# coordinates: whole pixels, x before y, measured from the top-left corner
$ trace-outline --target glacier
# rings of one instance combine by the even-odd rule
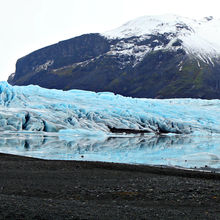
[[[5,82],[0,82],[0,153],[10,153],[47,159],[64,159],[95,160],[116,162],[153,164],[176,165],[188,167],[208,165],[215,168],[220,168],[220,150],[219,146],[220,128],[220,100],[180,99],[167,99],[161,100],[157,99],[135,98],[125,97],[108,92],[97,93],[88,91],[74,90],[67,91],[51,90],[32,85],[28,86],[12,86]]]
[[[166,100],[125,97],[108,92],[102,92],[98,93],[87,91],[75,90],[65,91],[44,89],[37,86],[12,86],[5,82],[0,82],[0,132],[12,131],[53,132],[71,133],[79,135],[97,134],[110,136],[116,133],[137,133],[166,134],[205,134],[209,135],[220,134],[220,108],[220,100],[182,99],[168,99]]]

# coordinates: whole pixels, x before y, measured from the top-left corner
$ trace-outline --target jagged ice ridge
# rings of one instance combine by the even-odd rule
[[[110,136],[114,133],[133,133],[144,132],[154,134],[168,133],[179,134],[220,134],[220,100],[180,99],[169,99],[165,100],[149,99],[142,99],[125,97],[107,92],[96,93],[87,91],[75,90],[65,91],[44,89],[38,86],[12,86],[5,82],[0,82],[0,130],[3,132],[24,132],[28,131],[37,132],[53,132],[66,133],[70,132],[72,135],[85,136]]]

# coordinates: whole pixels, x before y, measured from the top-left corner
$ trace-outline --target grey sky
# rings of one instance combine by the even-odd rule
[[[87,0],[0,0],[0,25],[1,29],[0,52],[0,80],[7,80],[8,75],[15,71],[15,63],[17,59],[37,49],[81,34],[95,32],[103,32],[115,28],[128,21],[139,16],[170,13],[190,17],[199,18],[211,15],[215,17],[220,17],[219,8],[220,5],[219,0],[186,0],[182,1],[172,0]]]

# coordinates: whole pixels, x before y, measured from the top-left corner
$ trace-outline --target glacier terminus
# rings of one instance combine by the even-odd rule
[[[0,82],[0,106],[1,152],[10,153],[48,159],[67,159],[90,160],[143,164],[166,165],[189,167],[200,167],[209,166],[213,168],[220,168],[220,149],[219,145],[220,129],[220,100],[180,99],[153,99],[125,97],[108,92],[97,93],[88,91],[77,90],[63,91],[54,89],[50,90],[36,86],[12,86],[5,82]]]

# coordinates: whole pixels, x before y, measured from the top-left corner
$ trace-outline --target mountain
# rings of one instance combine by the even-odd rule
[[[58,43],[33,52],[19,59],[16,64],[16,72],[9,77],[8,82],[13,85],[24,85],[35,84],[47,88],[53,88],[65,90],[76,89],[80,89],[94,91],[98,92],[103,91],[108,91],[127,96],[135,97],[158,98],[204,98],[209,99],[220,98],[220,20],[211,17],[207,17],[201,20],[196,20],[174,15],[164,15],[162,16],[144,16],[128,22],[120,27],[108,32],[102,33],[87,34],[63,41]]]

